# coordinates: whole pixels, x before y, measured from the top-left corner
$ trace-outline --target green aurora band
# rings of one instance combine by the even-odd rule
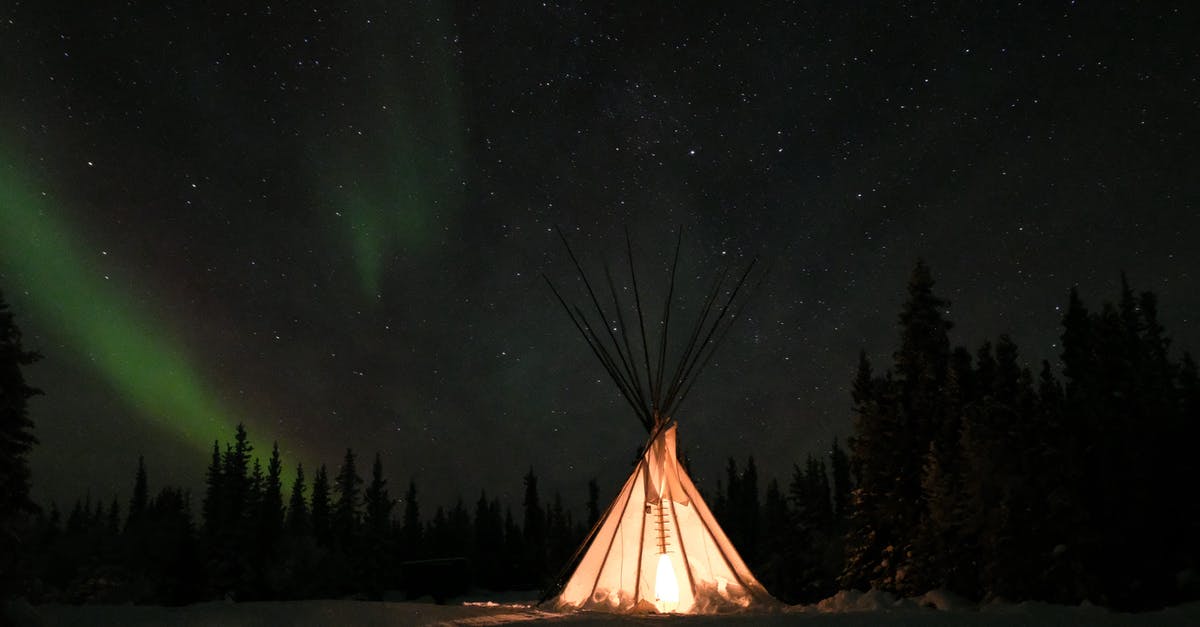
[[[380,174],[376,182],[364,183],[360,182],[351,189],[343,189],[336,197],[335,201],[349,222],[352,251],[361,289],[364,295],[370,297],[377,296],[382,288],[383,276],[388,257],[399,247],[423,248],[427,242],[430,223],[428,212],[430,201],[415,164],[396,159],[389,171]]]
[[[7,151],[0,151],[0,266],[19,283],[8,288],[28,293],[28,305],[43,322],[61,331],[81,360],[89,362],[120,397],[148,421],[208,453],[214,440],[230,440],[234,430],[234,414],[215,400],[216,395],[208,392],[198,371],[190,363],[182,344],[171,340],[152,320],[110,285],[81,253],[85,249],[55,212],[52,200],[40,193],[35,193]]]
[[[361,133],[344,135],[328,143],[309,147],[314,155],[335,157],[336,167],[317,171],[323,186],[322,197],[336,208],[341,224],[333,231],[349,235],[349,245],[362,294],[369,299],[379,298],[388,269],[397,253],[422,253],[457,213],[462,187],[463,132],[461,126],[460,70],[454,57],[452,15],[448,3],[417,4],[403,8],[379,2],[380,15],[390,13],[391,24],[363,37],[359,44],[366,62],[361,74],[374,77],[364,88],[359,119]],[[410,39],[425,42],[419,50],[394,49]]]

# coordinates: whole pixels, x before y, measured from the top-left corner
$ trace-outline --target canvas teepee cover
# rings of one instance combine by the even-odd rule
[[[677,461],[675,442],[676,426],[672,425],[659,431],[604,517],[593,540],[556,601],[561,608],[698,613],[745,608],[755,604],[775,602],[753,576],[700,497],[692,481]]]

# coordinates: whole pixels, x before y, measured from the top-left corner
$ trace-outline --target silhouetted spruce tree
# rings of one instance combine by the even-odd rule
[[[1103,399],[1091,316],[1073,286],[1069,292],[1067,308],[1062,321],[1061,354],[1063,389],[1061,419],[1060,464],[1063,485],[1057,505],[1058,511],[1063,512],[1065,524],[1057,538],[1058,600],[1076,603],[1087,597],[1088,589],[1095,589],[1093,564],[1096,559],[1102,559],[1099,548],[1101,541],[1093,505],[1096,499],[1094,484],[1098,482],[1098,464],[1102,463],[1093,447],[1098,434],[1095,422],[1100,415],[1098,400]]]
[[[206,526],[211,522],[213,531],[206,540],[205,554],[209,578],[213,591],[219,594],[237,594],[243,590],[247,577],[249,548],[253,540],[252,511],[250,507],[250,455],[253,450],[244,425],[240,423],[236,426],[233,445],[227,443],[221,456],[219,477],[209,473],[204,513],[215,516],[213,521],[206,521]],[[219,503],[211,503],[206,500],[210,493],[221,497]]]
[[[384,478],[381,457],[377,452],[373,463],[371,479],[364,493],[364,505],[365,513],[363,554],[361,558],[365,577],[365,583],[369,597],[373,599],[380,599],[385,588],[389,581],[387,566],[393,551],[390,540],[392,502],[387,489],[387,482]]]
[[[1200,378],[1196,362],[1190,353],[1184,351],[1178,371],[1178,410],[1182,427],[1181,446],[1188,446],[1200,441]],[[1182,489],[1168,500],[1178,509],[1180,521],[1184,529],[1182,536],[1185,540],[1182,556],[1185,561],[1185,569],[1194,572],[1200,572],[1200,499],[1180,497],[1187,492]],[[1176,458],[1179,467],[1169,485],[1176,486],[1181,482],[1186,483],[1188,477],[1200,476],[1200,456],[1189,454]],[[1200,596],[1200,590],[1193,589],[1186,599],[1195,599]]]
[[[319,546],[328,547],[332,545],[333,541],[330,515],[331,511],[330,498],[330,488],[325,465],[321,465],[315,474],[313,484],[311,500],[311,519],[313,534]]]
[[[1170,340],[1158,319],[1158,299],[1153,292],[1141,292],[1133,305],[1136,316],[1136,341],[1138,358],[1134,390],[1139,411],[1127,423],[1127,444],[1137,448],[1129,455],[1134,469],[1131,475],[1132,507],[1126,510],[1131,526],[1143,539],[1142,547],[1133,546],[1136,568],[1145,573],[1140,583],[1152,592],[1141,595],[1140,602],[1157,595],[1150,603],[1155,605],[1179,602],[1181,598],[1171,593],[1171,586],[1176,584],[1175,574],[1188,567],[1188,561],[1175,538],[1186,537],[1190,525],[1184,521],[1189,512],[1178,504],[1175,496],[1180,489],[1188,489],[1176,477],[1195,476],[1200,468],[1192,454],[1192,443],[1187,441],[1188,427],[1179,411],[1178,390],[1175,384],[1180,366],[1171,361],[1169,355]],[[1143,515],[1135,515],[1131,509],[1144,506]]]
[[[352,450],[348,449],[332,485],[334,500],[328,515],[329,525],[330,550],[324,554],[321,564],[324,586],[330,594],[341,595],[361,590],[361,562],[356,559],[361,548],[360,523],[360,488],[362,481],[355,468],[355,457]]]
[[[1066,550],[1074,543],[1073,530],[1087,528],[1081,490],[1083,483],[1081,434],[1070,428],[1064,417],[1064,394],[1062,385],[1055,376],[1049,361],[1043,360],[1038,382],[1037,416],[1042,426],[1039,444],[1030,451],[1035,468],[1033,480],[1042,496],[1041,504],[1037,511],[1040,519],[1032,533],[1044,539],[1048,552],[1040,556],[1046,563],[1045,569],[1034,577],[1035,598],[1062,603],[1076,603],[1084,597],[1081,586],[1085,583],[1078,552]]]
[[[1006,465],[1012,461],[1004,456],[1004,430],[1010,427],[1013,418],[1011,408],[1016,382],[1015,363],[1011,351],[1002,341],[994,347],[988,342],[979,350],[981,397],[968,413],[964,422],[963,445],[966,458],[966,490],[971,500],[971,530],[978,542],[980,553],[979,579],[981,592],[985,595],[994,596],[999,594],[994,569],[1002,551],[1011,548],[1006,546],[1004,532],[1012,521],[1007,484],[1008,476]]]
[[[1182,356],[1178,377],[1178,382],[1180,405],[1179,410],[1190,425],[1200,421],[1200,376],[1196,362],[1190,352],[1185,351]]]
[[[177,488],[165,487],[149,502],[144,516],[143,535],[139,539],[145,560],[139,572],[145,584],[139,587],[143,594],[132,599],[137,602],[176,605],[191,603],[198,599],[203,582],[201,564],[197,553],[188,494]]]
[[[32,554],[37,556],[33,563],[33,577],[50,589],[60,590],[66,577],[64,570],[69,568],[68,559],[62,546],[63,526],[62,514],[56,503],[52,501],[46,510],[38,513],[35,518],[36,542],[32,548]],[[36,597],[30,601],[38,601]]]
[[[54,557],[46,575],[46,582],[55,589],[60,591],[64,597],[72,601],[76,600],[74,592],[80,578],[86,571],[90,557],[95,547],[94,543],[85,535],[88,531],[88,520],[82,499],[76,499],[68,512],[61,532],[51,553]]]
[[[1017,346],[1006,336],[1001,336],[995,346],[994,370],[989,388],[984,388],[964,427],[963,444],[967,459],[965,489],[973,500],[974,529],[980,553],[980,592],[987,597],[1029,598],[1035,587],[1029,571],[1042,572],[1050,565],[1042,558],[1049,556],[1052,546],[1042,546],[1048,541],[1032,531],[1037,526],[1036,511],[1042,507],[1044,488],[1038,482],[1033,444],[1045,437],[1044,427],[1040,424],[1031,372],[1019,365]],[[989,360],[982,356],[979,363],[987,365]]]
[[[125,523],[120,560],[139,577],[145,576],[151,571],[150,560],[156,557],[151,553],[154,549],[146,543],[146,538],[158,530],[152,529],[154,521],[148,519],[147,510],[149,505],[147,473],[143,456],[139,455],[129,507],[130,511]],[[134,600],[145,602],[153,601],[154,593],[146,591],[134,593]],[[153,585],[143,584],[143,588],[153,588]],[[87,526],[94,526],[94,521]]]
[[[405,497],[403,520],[403,525],[401,529],[401,555],[403,559],[410,560],[427,556],[422,547],[422,528],[417,490],[414,479],[410,481]]]
[[[277,541],[283,528],[284,510],[282,491],[282,462],[277,441],[273,445],[271,457],[268,462],[267,473],[264,484],[260,517],[261,530],[260,535],[264,544],[271,548]]]
[[[737,461],[729,457],[725,466],[725,482],[716,481],[716,494],[712,501],[713,505],[713,515],[732,543],[745,558],[750,567],[758,566],[756,561],[763,555],[758,543],[761,533],[761,520],[762,504],[758,497],[758,471],[753,458],[749,457],[744,471],[739,471]]]
[[[248,480],[246,495],[246,514],[244,518],[248,527],[253,528],[261,512],[266,480],[259,458],[253,458],[251,466],[251,470]]]
[[[459,557],[467,556],[472,533],[472,524],[470,515],[461,497],[456,497],[455,506],[449,510],[448,518],[449,534],[453,541],[453,545],[447,555]]]
[[[746,551],[746,555],[752,557],[751,553],[746,550],[746,533],[744,529],[745,517],[739,510],[744,504],[741,476],[735,458],[731,457],[727,459],[726,472],[726,480],[722,491],[722,482],[718,482],[718,496],[713,510],[719,524],[735,546],[741,551]]]
[[[595,477],[588,480],[587,521],[587,526],[589,530],[596,524],[600,517],[599,502],[599,489]]]
[[[390,526],[391,511],[393,503],[388,493],[386,480],[383,476],[381,456],[377,453],[373,463],[371,480],[364,494],[364,501],[366,513],[366,527],[371,536],[376,539],[382,539],[386,534]]]
[[[1089,401],[1096,393],[1097,383],[1096,348],[1090,316],[1078,293],[1077,288],[1072,287],[1069,292],[1067,309],[1063,317],[1062,352],[1060,356],[1063,366],[1063,375],[1066,380],[1066,391],[1068,399],[1077,402]]]
[[[148,503],[148,490],[147,479],[143,456],[139,454],[138,461],[138,465],[131,497],[127,525],[134,523],[143,515]]]
[[[241,552],[245,557],[245,572],[239,588],[238,599],[249,600],[276,598],[283,586],[279,579],[277,568],[284,514],[282,500],[282,465],[277,444],[275,442],[265,475],[258,459],[254,459],[248,493],[247,514]]]
[[[313,577],[316,572],[325,573],[320,559],[325,555],[324,549],[319,548],[314,534],[312,518],[305,496],[307,489],[303,465],[297,464],[295,477],[293,481],[284,523],[284,530],[278,558],[267,566],[268,581],[272,597],[280,599],[302,599],[328,593],[326,577]],[[326,486],[325,493],[325,523],[326,536],[328,531],[328,490]]]
[[[899,316],[901,347],[895,354],[897,409],[894,447],[903,453],[893,458],[892,484],[883,503],[885,516],[882,520],[893,528],[893,536],[897,542],[884,569],[886,586],[902,593],[920,593],[920,582],[911,580],[914,555],[912,541],[918,534],[925,508],[921,485],[924,453],[936,434],[940,432],[945,419],[943,398],[950,354],[948,331],[953,325],[944,316],[949,303],[934,295],[932,274],[925,263],[919,259],[909,281],[908,296]]]
[[[709,500],[711,503],[711,511],[721,527],[726,534],[732,540],[734,536],[730,535],[732,530],[731,525],[733,524],[728,512],[729,503],[726,489],[722,480],[718,479],[717,481],[715,493]],[[700,490],[703,497],[704,491]]]
[[[760,517],[761,506],[759,494],[757,469],[753,456],[748,456],[746,469],[741,478],[739,489],[740,502],[737,511],[741,518],[740,527],[743,540],[742,546],[747,555],[754,556],[759,555]]]
[[[258,542],[258,533],[263,512],[266,486],[266,477],[261,462],[259,458],[252,458],[250,466],[251,470],[248,477],[247,484],[245,507],[245,512],[242,517],[242,541],[257,546]]]
[[[926,515],[915,543],[918,564],[923,583],[931,588],[941,588],[971,598],[977,596],[978,586],[974,545],[975,535],[969,526],[967,504],[962,492],[962,476],[954,471],[960,464],[957,445],[949,452],[943,452],[937,442],[931,442],[923,470],[923,487],[926,504]]]
[[[757,560],[757,568],[755,572],[760,581],[776,598],[792,604],[800,602],[799,591],[801,587],[796,566],[808,547],[802,546],[792,525],[792,513],[780,490],[777,480],[773,479],[768,483],[763,506],[763,541],[760,545],[762,554]]]
[[[351,449],[347,449],[334,486],[337,496],[332,517],[333,533],[335,545],[345,550],[349,550],[354,547],[357,539],[359,511],[360,487],[363,482],[361,478],[357,473],[355,465],[355,455]]]
[[[1098,313],[1089,314],[1073,289],[1064,323],[1063,356],[1066,395],[1064,415],[1081,438],[1083,479],[1080,489],[1083,508],[1087,513],[1087,526],[1077,530],[1073,544],[1067,547],[1081,561],[1081,568],[1093,581],[1085,586],[1087,596],[1103,604],[1113,604],[1113,582],[1120,581],[1127,586],[1135,571],[1128,545],[1116,545],[1119,535],[1129,531],[1125,507],[1133,507],[1135,502],[1129,500],[1131,468],[1123,437],[1132,407],[1130,373],[1135,366],[1129,353],[1129,314],[1106,302]]]
[[[1147,496],[1153,489],[1148,483],[1147,464],[1143,454],[1142,430],[1151,424],[1161,428],[1161,421],[1154,419],[1147,421],[1140,411],[1143,401],[1136,377],[1144,365],[1137,346],[1138,320],[1131,291],[1122,276],[1122,300],[1116,313],[1107,305],[1102,309],[1098,337],[1101,354],[1101,372],[1109,392],[1105,406],[1108,411],[1101,447],[1115,468],[1108,467],[1104,476],[1110,491],[1102,495],[1100,508],[1105,517],[1102,535],[1105,546],[1105,588],[1110,601],[1125,609],[1153,591],[1144,588],[1158,587],[1148,581],[1146,557],[1160,558],[1145,531],[1141,517],[1156,514]]]
[[[860,351],[858,366],[852,386],[854,406],[853,434],[849,440],[851,473],[855,487],[851,493],[851,511],[846,538],[846,560],[840,583],[843,588],[863,590],[888,584],[888,575],[882,563],[894,550],[896,540],[894,527],[888,523],[884,508],[893,481],[895,446],[894,434],[895,426],[889,380],[875,377],[865,351]]]
[[[500,512],[499,501],[489,501],[485,492],[481,492],[479,499],[476,503],[474,522],[474,539],[471,558],[476,584],[494,590],[499,589],[505,585],[502,563],[504,552],[504,527]]]
[[[1166,336],[1166,331],[1158,319],[1158,300],[1156,294],[1146,291],[1139,295],[1137,309],[1139,316],[1140,343],[1143,351],[1143,367],[1140,372],[1139,382],[1144,386],[1144,397],[1151,404],[1145,407],[1152,413],[1164,415],[1175,412],[1164,406],[1177,398],[1176,389],[1172,384],[1176,376],[1177,367],[1170,362],[1169,351],[1171,340]]]
[[[122,535],[123,527],[118,498],[114,495],[110,502],[109,507],[101,512],[97,501],[97,515],[103,514],[102,519],[97,518],[98,535],[101,539],[99,548],[100,552],[100,559],[112,576],[113,582],[122,581],[126,574],[122,571],[128,566],[122,561],[125,555],[125,547],[122,541]]]
[[[844,532],[846,519],[849,515],[852,488],[849,459],[844,449],[840,447],[838,440],[834,438],[830,452],[831,476],[832,482],[831,487],[833,502],[833,513],[839,530]]]
[[[833,528],[833,515],[830,486],[827,469],[824,461],[808,455],[806,459],[804,477],[805,482],[808,487],[807,491],[810,496],[809,500],[811,504],[808,514],[815,528],[828,532]]]
[[[236,428],[233,446],[226,449],[223,460],[222,481],[226,498],[225,511],[228,532],[235,533],[240,531],[248,514],[248,504],[251,478],[250,471],[251,454],[253,450],[244,425],[239,423]]]
[[[29,571],[28,555],[20,539],[27,534],[31,521],[30,516],[38,512],[38,507],[30,500],[30,474],[28,456],[37,441],[32,432],[33,424],[27,414],[27,400],[42,392],[26,384],[22,369],[40,359],[40,354],[23,349],[21,333],[6,302],[0,292],[0,600],[17,594]]]
[[[842,586],[861,588],[870,586],[907,594],[919,593],[925,584],[915,544],[928,517],[922,482],[929,445],[947,431],[946,388],[951,356],[948,331],[953,325],[944,316],[949,303],[933,294],[933,277],[924,262],[919,260],[908,282],[908,296],[899,316],[901,347],[894,355],[895,366],[882,377],[873,376],[865,354],[860,354],[860,363],[852,391],[856,413],[851,448],[851,467],[857,487],[853,494],[854,511],[847,536],[847,563],[842,578]]]
[[[546,510],[546,567],[544,571],[545,575],[552,576],[570,556],[574,548],[575,541],[570,513],[565,509],[560,492],[555,492],[554,496]]]
[[[67,512],[63,526],[60,540],[62,561],[57,570],[60,577],[49,580],[56,588],[63,591],[65,595],[70,595],[70,588],[73,581],[80,573],[81,569],[87,558],[92,546],[83,535],[87,530],[88,522],[83,503],[83,499],[77,498]]]
[[[115,495],[110,504],[106,517],[107,522],[106,527],[106,532],[110,535],[115,537],[120,533],[122,526],[119,505],[117,498]]]
[[[504,549],[501,559],[501,574],[504,589],[527,589],[530,585],[524,574],[524,561],[526,553],[522,529],[515,521],[512,514],[511,505],[505,508],[504,525]]]
[[[434,516],[426,526],[424,535],[429,555],[436,557],[446,557],[452,549],[453,541],[451,537],[446,514],[444,508],[440,506],[435,511]]]
[[[82,499],[77,498],[74,503],[68,515],[65,526],[65,531],[69,533],[75,533],[80,532],[86,529],[90,523],[90,518],[89,514],[90,506],[90,499],[86,502]]]
[[[545,514],[541,506],[537,486],[537,479],[531,467],[523,480],[525,489],[523,503],[524,518],[522,527],[525,552],[523,558],[523,577],[525,585],[540,586],[545,575],[546,545]]]
[[[973,521],[965,492],[963,475],[965,464],[962,452],[962,417],[975,400],[975,379],[970,353],[960,347],[953,350],[946,385],[944,422],[929,445],[925,455],[922,478],[923,496],[926,504],[925,513],[915,542],[914,563],[920,585],[930,588],[942,588],[972,598],[978,595],[976,535],[972,529]]]
[[[269,550],[262,542],[261,533],[266,479],[259,458],[253,458],[246,485],[243,513],[237,523],[236,542],[235,540],[238,577],[235,587],[236,598],[242,600],[260,600],[264,598],[264,572]]]
[[[1123,276],[1120,299],[1116,306],[1106,303],[1099,314],[1091,317],[1098,388],[1101,393],[1093,420],[1092,465],[1103,488],[1091,484],[1090,500],[1098,544],[1090,555],[1089,571],[1099,574],[1102,601],[1122,609],[1153,607],[1172,600],[1165,592],[1174,586],[1173,576],[1162,564],[1180,564],[1178,546],[1161,521],[1178,521],[1178,508],[1168,506],[1174,487],[1165,487],[1179,467],[1170,460],[1189,450],[1174,448],[1185,429],[1172,410],[1176,407],[1173,366],[1166,357],[1167,347],[1165,333],[1157,321],[1157,300],[1151,295],[1138,299]]]
[[[1009,531],[1014,551],[1005,558],[998,573],[1006,582],[1005,588],[1011,595],[1022,598],[1033,598],[1038,592],[1038,584],[1028,571],[1030,561],[1036,561],[1039,571],[1044,572],[1049,566],[1048,559],[1055,545],[1049,544],[1041,527],[1045,514],[1045,499],[1046,487],[1044,469],[1039,463],[1034,443],[1045,435],[1045,426],[1040,420],[1039,402],[1032,372],[1028,367],[1022,366],[1019,374],[1015,409],[1015,425],[1008,431],[1005,452],[1015,460],[1010,469],[1008,488],[1010,493],[1008,504],[1012,511]],[[1031,560],[1020,560],[1020,555],[1036,556]]]
[[[225,522],[224,511],[228,498],[224,491],[222,458],[220,452],[219,442],[214,440],[210,464],[206,470],[205,485],[205,493],[202,508],[202,528],[206,537],[211,539],[216,537],[219,529]]]
[[[1156,535],[1154,550],[1165,562],[1173,564],[1177,573],[1192,567],[1190,545],[1181,551],[1169,544],[1171,537],[1190,537],[1194,528],[1193,516],[1200,513],[1199,499],[1191,499],[1191,503],[1180,503],[1176,496],[1181,487],[1179,478],[1200,475],[1200,464],[1191,453],[1192,438],[1197,432],[1181,409],[1182,388],[1176,384],[1184,364],[1173,363],[1169,356],[1171,341],[1158,318],[1158,300],[1154,292],[1141,292],[1139,299],[1139,309],[1143,319],[1142,345],[1145,353],[1144,366],[1141,370],[1143,384],[1142,397],[1147,401],[1143,406],[1142,416],[1148,420],[1158,416],[1168,434],[1164,454],[1153,455],[1153,444],[1162,440],[1149,430],[1138,430],[1146,449],[1147,472],[1151,475],[1150,496],[1157,517],[1168,522],[1168,532]]]
[[[128,584],[130,572],[129,563],[126,559],[127,553],[126,538],[122,537],[121,524],[119,520],[115,533],[111,524],[111,507],[104,507],[102,499],[96,499],[87,526],[88,555],[85,562],[84,576],[78,581],[82,584],[77,590],[84,593],[94,602],[110,602],[123,601],[128,598]]]
[[[814,501],[816,496],[812,492],[810,483],[804,472],[810,458],[805,460],[805,465],[792,464],[792,480],[787,486],[787,497],[792,507],[792,532],[804,549],[808,550],[796,563],[796,594],[800,599],[808,595],[810,585],[817,577],[818,557],[815,550],[820,539],[820,532],[817,528],[815,512],[817,505]]]
[[[810,456],[806,458],[804,466],[795,465],[789,489],[789,497],[793,517],[792,530],[800,549],[793,557],[794,580],[794,594],[798,599],[811,602],[829,596],[835,587],[836,574],[835,567],[841,561],[836,546],[830,542],[834,533],[832,507],[828,475],[823,462]]]
[[[295,478],[293,482],[286,515],[286,526],[289,533],[295,536],[306,536],[311,531],[308,508],[305,496],[306,489],[305,478],[302,464],[297,464]]]

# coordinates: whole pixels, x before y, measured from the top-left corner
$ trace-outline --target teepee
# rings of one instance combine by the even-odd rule
[[[569,305],[554,284],[546,279],[554,294],[650,435],[630,477],[546,596],[559,609],[590,609],[616,612],[711,613],[777,604],[753,575],[714,518],[677,457],[675,412],[744,305],[745,285],[756,265],[754,261],[731,283],[727,267],[713,283],[682,346],[676,348],[672,367],[668,373],[668,342],[680,240],[676,242],[656,349],[648,339],[629,235],[625,233],[635,313],[627,327],[624,309],[608,267],[604,268],[613,308],[607,312],[561,230],[559,234],[596,312],[586,316],[581,308]]]

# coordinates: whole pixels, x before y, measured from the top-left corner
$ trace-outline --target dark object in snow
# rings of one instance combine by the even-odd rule
[[[401,563],[402,580],[407,599],[411,600],[427,595],[432,597],[437,604],[445,604],[447,599],[460,595],[468,591],[470,584],[470,577],[467,558],[455,557],[409,561]]]

